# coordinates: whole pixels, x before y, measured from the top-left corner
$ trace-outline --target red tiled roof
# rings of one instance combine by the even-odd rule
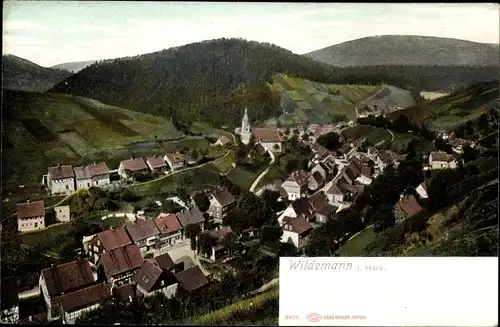
[[[296,171],[290,174],[286,181],[298,183],[297,184],[300,186],[302,186],[307,185],[308,181],[308,175],[305,171],[301,170],[300,171]]]
[[[89,172],[92,177],[108,174],[109,174],[109,170],[105,162],[100,162],[102,163],[94,163],[87,166]]]
[[[167,165],[163,158],[158,156],[148,156],[146,159],[147,163],[153,168],[159,168],[166,167]]]
[[[435,151],[430,153],[430,157],[432,158],[432,161],[438,161],[449,162],[454,160],[453,156],[445,152],[441,151]]]
[[[188,209],[184,209],[176,214],[179,221],[183,227],[185,227],[190,224],[199,224],[205,221],[205,219],[202,214],[198,208],[198,207]]]
[[[100,257],[99,261],[103,266],[107,275],[112,276],[132,270],[139,268],[142,265],[143,259],[138,246],[134,244],[129,245],[114,249],[104,254]]]
[[[20,203],[16,204],[16,208],[17,218],[20,219],[33,217],[44,216],[45,214],[44,200],[40,200],[38,201],[28,202],[24,203]]]
[[[97,234],[98,238],[101,242],[105,251],[109,251],[123,246],[131,244],[132,242],[129,236],[125,230],[124,226],[121,226],[115,229],[112,228],[101,232]]]
[[[309,218],[312,214],[312,209],[310,205],[309,200],[306,198],[299,198],[292,202],[291,205],[294,211],[297,215],[301,215],[301,214]]]
[[[74,176],[73,167],[70,165],[58,165],[60,166],[50,167],[48,169],[48,174],[51,175],[51,179],[53,180],[69,178],[73,178]]]
[[[314,211],[318,211],[328,204],[328,200],[324,193],[323,192],[319,192],[309,197],[309,201],[310,205]]]
[[[122,166],[123,164],[123,168],[130,171],[138,171],[148,169],[148,168],[143,158],[130,158],[132,159],[123,160],[121,163]]]
[[[183,154],[179,153],[167,153],[166,155],[168,159],[172,164],[181,162],[185,161],[185,158]]]
[[[167,214],[161,213],[154,221],[161,234],[169,233],[177,231],[181,229],[182,229],[182,227],[176,215],[174,214]]]
[[[78,180],[90,179],[91,177],[88,167],[80,166],[82,167],[74,167],[74,170],[75,178]]]
[[[159,234],[160,232],[154,221],[149,219],[137,219],[133,222],[125,224],[125,228],[129,234],[131,239],[135,242],[137,242]]]
[[[54,297],[68,292],[94,283],[95,281],[88,259],[78,260],[73,261],[53,267],[44,269],[41,272],[46,285],[49,296]]]
[[[311,225],[304,216],[303,217],[302,215],[295,218],[289,219],[287,221],[283,226],[283,229],[286,230],[286,226],[288,225],[292,227],[292,231],[300,235],[301,235],[305,234],[309,232],[313,229]]]
[[[422,207],[417,201],[413,195],[409,195],[411,196],[407,196],[400,199],[397,204],[400,208],[407,216],[408,217],[410,217],[423,211]]]
[[[194,266],[177,273],[175,276],[181,286],[188,291],[192,291],[200,288],[208,284],[209,280],[205,276],[199,266]]]
[[[277,130],[276,129],[262,128],[252,128],[252,133],[257,141],[257,142],[264,143],[277,143],[281,142],[281,139]]]
[[[163,272],[160,268],[151,262],[146,259],[143,264],[133,276],[132,281],[135,283],[147,292],[153,291],[155,286],[158,286],[158,282],[162,276]]]
[[[110,291],[110,287],[103,283],[98,284],[90,286],[80,290],[65,294],[60,297],[61,305],[65,313],[70,313],[80,309],[86,308],[90,306],[100,302],[111,296]]]
[[[113,288],[112,293],[113,297],[119,302],[125,302],[129,301],[130,297],[134,297],[135,296],[134,291],[132,284],[128,283],[122,285],[116,286]]]

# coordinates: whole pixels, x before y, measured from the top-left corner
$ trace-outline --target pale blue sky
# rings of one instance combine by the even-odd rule
[[[449,37],[488,43],[499,43],[499,6],[495,4],[397,4],[281,3],[232,3],[118,2],[35,1],[4,1],[3,40],[4,53],[14,54],[44,66],[49,66],[65,62],[123,57],[146,53],[209,39],[239,37],[251,40],[273,43],[300,54],[350,40],[373,35],[404,34]]]

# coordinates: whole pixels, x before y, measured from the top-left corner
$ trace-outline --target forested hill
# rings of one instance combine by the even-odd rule
[[[480,43],[457,39],[407,35],[384,35],[367,37],[345,42],[308,53],[307,56],[326,63],[338,66],[399,65],[442,66],[477,67],[499,66],[499,44]]]
[[[218,124],[238,124],[245,106],[250,107],[252,120],[262,120],[279,115],[279,95],[272,94],[267,84],[275,73],[283,73],[323,83],[350,84],[377,84],[382,82],[406,88],[416,85],[423,89],[438,90],[489,79],[496,74],[491,70],[476,71],[450,70],[446,68],[433,67],[424,69],[417,67],[386,67],[336,68],[271,44],[248,41],[241,39],[219,39],[200,42],[139,56],[98,62],[82,70],[54,87],[51,91],[61,93],[67,93],[95,99],[105,103],[153,114],[169,116],[175,121],[188,122],[203,120]]]
[[[12,55],[2,55],[2,80],[4,89],[17,90],[36,92],[43,92],[48,90],[56,84],[71,75],[71,72],[62,70],[43,67],[25,59]]]

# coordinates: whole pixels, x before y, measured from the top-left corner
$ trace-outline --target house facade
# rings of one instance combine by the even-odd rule
[[[267,151],[274,152],[282,152],[282,140],[277,129],[265,128],[253,128],[252,133],[255,138],[256,143],[261,144],[263,148]]]
[[[232,228],[225,226],[227,227],[218,227],[217,230],[211,231],[210,230],[209,235],[215,242],[209,246],[211,251],[208,255],[205,252],[198,248],[197,250],[198,254],[207,259],[211,261],[222,260],[230,258],[232,254],[229,247],[228,249],[228,242],[230,242],[230,239],[233,234]]]
[[[40,276],[39,284],[41,295],[44,300],[47,310],[47,320],[50,321],[60,318],[60,296],[82,289],[88,286],[95,284],[95,279],[88,260],[86,259],[83,260],[79,259],[74,261],[55,266],[42,270]]]
[[[285,181],[281,186],[286,192],[288,196],[288,200],[293,201],[302,197],[306,196],[308,188],[308,174],[304,171],[296,171],[291,174]]]
[[[193,207],[195,208],[184,209],[176,214],[177,217],[183,229],[184,230],[187,226],[191,224],[199,226],[201,231],[203,232],[204,228],[205,219],[202,214],[198,208],[199,207]]]
[[[329,217],[333,217],[336,212],[339,208],[329,204],[327,196],[324,192],[319,192],[308,198],[308,200],[311,208],[315,216],[313,220],[318,223],[325,223]]]
[[[110,175],[109,170],[105,162],[95,163],[95,162],[91,164],[87,166],[86,166],[89,172],[91,177],[92,185],[96,187],[103,187],[110,184]]]
[[[16,204],[16,214],[18,225],[18,232],[24,232],[33,231],[43,229],[45,228],[45,209],[43,200],[37,201],[29,201],[29,199],[26,203],[22,203]]]
[[[92,179],[89,171],[87,167],[81,166],[83,167],[74,167],[75,179],[76,183],[76,187],[78,190],[83,189],[87,189],[91,187],[92,187]]]
[[[168,246],[173,246],[181,243],[184,241],[184,237],[182,233],[182,227],[175,214],[167,214],[161,213],[154,221],[159,231],[159,241],[161,247]]]
[[[99,279],[104,279],[112,285],[122,285],[130,282],[131,278],[143,263],[143,258],[137,245],[133,244],[123,246],[104,253],[100,258],[97,264],[99,276]]]
[[[186,162],[185,157],[183,154],[179,153],[175,152],[177,153],[167,153],[164,157],[165,162],[170,166],[171,171],[174,171],[186,166]]]
[[[132,159],[123,160],[120,164],[118,169],[118,173],[121,178],[128,179],[133,178],[133,174],[136,173],[144,173],[149,171],[149,169],[145,162],[142,158],[130,158]]]
[[[130,238],[128,234],[125,230],[124,226],[116,228],[111,227],[111,228],[91,236],[84,240],[83,245],[85,251],[87,255],[89,260],[92,264],[96,265],[100,257],[105,253],[118,248],[132,244],[132,240]]]
[[[131,240],[139,247],[141,253],[145,253],[152,249],[157,242],[159,237],[160,232],[157,226],[153,220],[147,219],[136,219],[134,222],[125,224],[125,229],[129,235]]]
[[[146,158],[146,163],[149,168],[152,172],[163,172],[167,170],[168,166],[164,159],[161,157],[154,155],[155,156],[150,156]]]
[[[215,222],[222,223],[223,219],[227,216],[227,214],[236,204],[236,200],[234,196],[226,189],[218,189],[213,192],[209,197],[210,205],[208,212],[211,217],[213,217]]]
[[[60,316],[62,319],[63,324],[74,324],[77,318],[85,313],[98,308],[103,304],[105,300],[111,297],[111,290],[110,286],[103,283],[92,285],[70,293],[62,295],[59,299],[59,304]]]
[[[453,156],[442,151],[435,151],[430,153],[429,158],[429,164],[432,170],[449,169],[454,169],[458,167],[458,162]]]
[[[54,207],[56,221],[63,222],[69,222],[71,219],[70,206],[68,205],[63,205],[65,206],[60,206]]]
[[[394,213],[396,224],[419,213],[424,210],[413,195],[408,196],[401,196],[400,199],[394,208]]]
[[[48,186],[52,194],[67,194],[71,193],[75,191],[75,177],[72,165],[59,165],[57,166],[48,168],[47,180]]]
[[[420,198],[427,199],[428,197],[428,185],[427,181],[425,181],[423,182],[417,186],[416,191]]]
[[[307,243],[309,239],[311,233],[313,229],[311,225],[305,217],[301,215],[295,218],[289,217],[285,218],[282,226],[283,232],[282,238],[282,242],[294,244],[297,249],[303,248]]]
[[[308,189],[313,192],[317,190],[324,185],[324,180],[320,172],[316,172],[311,174],[310,174],[308,178]]]

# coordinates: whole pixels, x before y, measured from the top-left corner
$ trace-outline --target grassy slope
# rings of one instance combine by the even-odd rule
[[[277,304],[279,300],[279,288],[277,287],[251,298],[240,301],[226,307],[199,317],[194,318],[187,323],[197,325],[278,325],[278,313],[271,315],[261,315],[251,314],[251,311],[259,311],[264,310],[272,304]]]
[[[312,123],[328,123],[335,119],[356,120],[355,105],[361,102],[377,92],[381,86],[359,85],[343,85],[323,84],[292,77],[282,74],[277,74],[273,79],[272,89],[279,92],[284,93],[294,102],[288,108],[295,108],[295,113],[290,117],[286,117],[285,122],[291,118],[296,122],[303,122],[307,119]],[[338,91],[341,94],[331,94]]]
[[[210,146],[204,138],[193,138],[185,137],[175,129],[169,120],[116,107],[106,105],[94,100],[60,94],[41,94],[4,91],[4,105],[2,139],[7,141],[3,146],[5,159],[4,166],[6,174],[5,183],[9,185],[24,184],[38,184],[47,167],[56,164],[70,164],[77,165],[99,160],[106,160],[110,169],[116,169],[119,162],[125,158],[132,156],[142,156],[154,154],[163,154],[174,149],[191,148],[209,148],[208,156],[217,157],[225,152]],[[137,145],[136,142],[152,142],[151,146],[146,147]],[[179,141],[167,141],[181,138]],[[155,140],[166,140],[160,143]]]
[[[412,121],[425,124],[432,130],[452,130],[458,126],[467,122],[478,118],[481,114],[485,113],[494,102],[498,100],[499,92],[498,82],[492,82],[490,83],[480,83],[464,89],[459,90],[447,96],[441,97],[425,104],[392,113],[389,118],[395,118],[402,114],[407,115]]]

